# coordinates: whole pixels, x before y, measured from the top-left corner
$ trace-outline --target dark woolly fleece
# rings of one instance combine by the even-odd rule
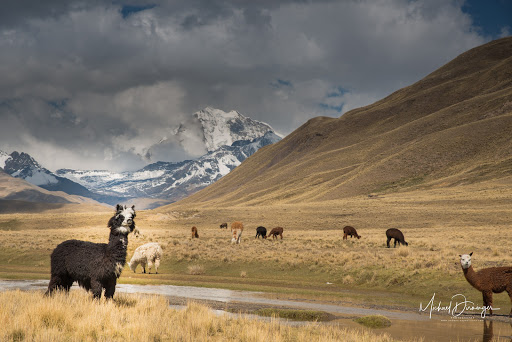
[[[103,289],[105,289],[105,298],[112,298],[114,294],[117,279],[120,275],[126,260],[128,240],[127,235],[134,230],[135,224],[133,220],[135,213],[134,213],[130,227],[130,231],[123,233],[116,229],[123,223],[124,217],[120,214],[123,210],[122,205],[117,205],[116,210],[116,214],[108,221],[108,227],[111,229],[108,244],[74,240],[67,240],[58,245],[51,254],[51,278],[46,295],[50,295],[54,291],[58,289],[68,291],[75,280],[79,285],[87,290],[91,290],[95,298],[100,298]]]
[[[390,248],[390,240],[394,238],[394,247],[396,247],[397,242],[403,245],[408,246],[408,243],[405,241],[403,233],[399,230],[395,228],[391,228],[386,231],[387,241],[387,247]]]

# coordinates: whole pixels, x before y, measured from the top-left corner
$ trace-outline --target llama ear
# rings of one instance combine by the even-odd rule
[[[473,252],[472,252],[468,255],[472,256]]]
[[[134,210],[135,210],[135,204],[134,206],[133,204],[131,208]]]
[[[123,210],[123,206],[121,204],[117,204],[116,209],[117,213],[118,212]]]

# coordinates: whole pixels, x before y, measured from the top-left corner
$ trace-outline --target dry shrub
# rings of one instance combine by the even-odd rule
[[[188,274],[193,275],[200,275],[205,273],[204,267],[201,265],[190,265],[186,268],[188,269]]]
[[[240,276],[240,277],[245,278],[247,277],[247,272],[245,271],[241,271]]]
[[[406,257],[409,256],[409,248],[404,247],[400,247],[395,251],[395,255],[402,257]]]
[[[346,275],[342,280],[343,284],[350,285],[354,283],[355,282],[354,278],[350,275]]]

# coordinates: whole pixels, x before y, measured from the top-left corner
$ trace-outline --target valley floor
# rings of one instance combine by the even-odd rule
[[[435,292],[437,300],[448,303],[453,295],[461,294],[481,306],[481,294],[468,284],[461,271],[458,254],[473,252],[473,265],[476,270],[486,267],[512,265],[509,242],[512,238],[512,185],[504,181],[437,189],[399,193],[309,204],[277,204],[264,207],[239,207],[221,208],[172,206],[149,211],[138,211],[136,222],[144,237],[130,237],[128,252],[129,259],[135,248],[146,242],[159,242],[165,253],[158,274],[141,274],[140,267],[134,275],[126,266],[120,279],[120,283],[188,285],[267,292],[271,298],[295,298],[362,305],[378,305],[405,310],[418,310],[420,302],[427,303]],[[110,215],[103,213],[49,213],[0,215],[0,279],[49,279],[50,252],[61,241],[71,238],[105,243],[109,234],[106,225]],[[409,247],[386,248],[385,230],[392,227],[402,229]],[[245,228],[240,245],[232,245],[229,229],[219,229],[221,222],[243,221]],[[283,240],[255,239],[256,227],[262,225],[270,229],[277,226],[284,227]],[[494,294],[494,304],[508,313],[511,304],[506,293]],[[344,225],[354,226],[363,238],[342,240]],[[199,239],[190,239],[191,226],[198,227]]]

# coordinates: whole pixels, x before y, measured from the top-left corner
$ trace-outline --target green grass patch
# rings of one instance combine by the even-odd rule
[[[5,231],[21,230],[21,223],[20,221],[16,219],[11,219],[13,220],[3,221],[5,222],[0,222],[0,230]]]
[[[382,315],[368,315],[370,316],[359,317],[361,318],[354,319],[354,321],[364,326],[371,328],[383,328],[391,326],[391,321],[386,317]]]
[[[329,320],[330,316],[328,313],[320,311],[308,310],[283,309],[267,308],[263,308],[257,310],[251,313],[261,316],[271,317],[273,316],[292,320],[301,321],[324,321]]]

